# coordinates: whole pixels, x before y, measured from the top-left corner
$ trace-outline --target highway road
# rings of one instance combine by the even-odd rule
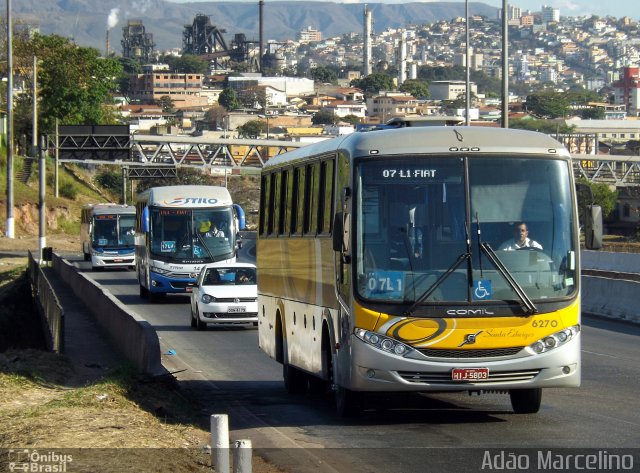
[[[595,318],[583,318],[582,387],[578,389],[551,389],[544,391],[541,411],[533,416],[512,414],[508,396],[504,394],[473,396],[466,394],[448,394],[376,396],[368,401],[366,410],[361,417],[344,421],[338,418],[328,397],[293,396],[286,393],[282,381],[282,367],[262,353],[257,346],[257,330],[252,327],[212,328],[200,333],[190,327],[187,296],[170,296],[156,305],[140,298],[135,273],[131,271],[92,272],[79,256],[74,263],[155,327],[161,342],[164,365],[176,374],[183,387],[192,391],[206,407],[206,414],[228,413],[232,440],[251,439],[254,450],[291,472],[456,472],[498,469],[500,458],[528,460],[530,466],[549,466],[549,458],[571,462],[564,457],[587,448],[591,454],[600,455],[600,461],[614,460],[619,455],[633,455],[633,471],[640,471],[640,405],[637,399],[637,388],[640,377],[640,326]],[[240,259],[248,261],[253,242],[246,241]],[[599,471],[619,471],[599,467]]]

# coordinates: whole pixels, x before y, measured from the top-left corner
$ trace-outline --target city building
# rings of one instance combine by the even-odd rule
[[[143,67],[143,74],[130,75],[129,92],[132,101],[145,104],[155,103],[163,97],[168,96],[176,109],[195,106],[208,106],[208,98],[201,95],[203,84],[203,75],[194,73],[183,74],[170,71],[167,65],[152,65]]]
[[[303,31],[298,32],[298,40],[302,43],[317,42],[322,41],[322,33],[315,29],[310,26],[308,26],[306,30],[301,30]]]
[[[638,116],[640,109],[640,68],[636,67],[625,67],[623,70],[623,75],[621,79],[612,84],[614,95],[614,103],[616,104],[625,105],[628,115],[634,116]]]
[[[376,119],[379,123],[383,123],[394,117],[401,117],[407,115],[413,115],[417,113],[418,101],[416,98],[408,94],[387,92],[384,92],[379,95],[368,98],[366,102],[367,106],[367,116],[371,119]]]
[[[458,99],[462,95],[466,95],[466,81],[457,81],[453,80],[451,81],[432,81],[429,88],[431,94],[430,98],[433,100],[446,100],[450,101]],[[476,84],[471,81],[469,85],[471,94],[476,95],[478,93]]]

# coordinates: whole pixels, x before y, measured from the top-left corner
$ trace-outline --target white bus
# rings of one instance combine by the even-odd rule
[[[182,185],[150,188],[138,195],[136,205],[137,212],[135,245],[137,274],[140,287],[140,296],[154,300],[169,293],[189,293],[194,286],[199,272],[204,264],[215,262],[235,262],[238,245],[238,230],[244,228],[244,213],[238,204],[234,204],[228,191],[225,187]]]
[[[87,204],[81,210],[81,224],[80,229],[82,250],[85,261],[91,261],[93,270],[101,270],[105,268],[128,267],[132,269],[135,265],[134,232],[134,227],[136,210],[134,206],[121,205],[110,203],[104,204]]]
[[[284,384],[291,393],[312,388],[334,391],[339,414],[346,415],[360,410],[365,392],[432,391],[508,392],[515,413],[538,412],[543,388],[579,386],[581,377],[580,352],[580,288],[578,223],[571,157],[561,144],[545,135],[528,131],[471,127],[407,127],[399,129],[357,133],[308,146],[271,158],[262,169],[260,215],[257,244],[259,347],[283,365]]]

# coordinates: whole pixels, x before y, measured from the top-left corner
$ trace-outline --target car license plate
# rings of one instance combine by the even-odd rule
[[[115,258],[113,261],[117,263],[123,262],[123,259],[119,258]]]
[[[452,370],[452,381],[473,381],[484,380],[488,379],[489,375],[489,368],[456,368]]]
[[[192,290],[193,288],[189,286],[186,286],[185,288],[185,292],[189,293],[193,291]]]
[[[246,307],[242,306],[235,306],[233,307],[228,307],[228,313],[242,313],[246,312]]]

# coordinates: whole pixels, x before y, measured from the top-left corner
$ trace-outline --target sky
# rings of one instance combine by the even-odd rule
[[[620,18],[626,16],[636,19],[640,19],[640,1],[636,0],[510,0],[507,4],[520,7],[523,10],[539,11],[542,5],[547,5],[560,9],[560,16],[581,16],[589,14],[595,14],[601,16],[612,16]],[[440,1],[438,0],[348,0],[344,1],[336,0],[291,0],[294,1],[334,1],[338,3],[409,3],[415,1]],[[478,1],[498,8],[502,8],[502,0],[470,0],[470,2]],[[167,0],[176,3],[188,3],[200,1],[214,1],[212,0]],[[217,1],[235,1],[233,0],[214,0]],[[238,0],[241,1],[258,1],[256,0]],[[461,3],[465,3],[461,0],[457,0]],[[264,0],[267,3],[271,0]]]

